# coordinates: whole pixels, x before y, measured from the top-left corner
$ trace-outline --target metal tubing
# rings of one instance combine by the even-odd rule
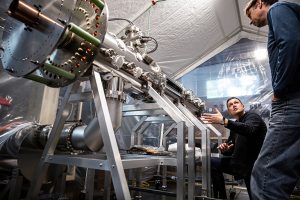
[[[140,67],[148,72],[151,71],[151,67],[143,62],[140,54],[133,51],[125,45],[125,44],[122,40],[118,39],[114,36],[108,32],[105,35],[105,37],[102,46],[108,49],[114,49],[115,53],[121,56],[124,56],[128,62],[132,62],[136,64],[135,65]]]
[[[98,121],[97,117],[96,119],[95,117],[88,125],[85,129],[83,134],[77,133],[75,132],[76,128],[74,131],[74,133],[72,135],[72,144],[75,145],[75,144],[79,145],[81,140],[85,143],[79,146],[75,146],[78,148],[84,145],[89,149],[94,152],[96,152],[100,150],[103,146],[103,142]]]
[[[93,36],[89,33],[84,30],[80,27],[78,26],[73,23],[69,23],[68,27],[71,32],[72,32],[83,39],[89,42],[97,47],[99,47],[101,43],[100,40]]]
[[[14,0],[10,5],[8,12],[9,15],[14,18],[22,22],[27,26],[34,28],[41,31],[45,31],[46,30],[50,32],[54,27],[52,26],[58,26],[63,29],[64,27],[45,15],[41,13],[41,11],[27,4],[22,1],[16,0]]]
[[[118,76],[119,76],[131,83],[134,88],[135,89],[141,92],[142,92],[141,89],[141,83],[140,83],[133,78],[121,71],[119,71],[108,66],[95,60],[93,63],[94,66],[98,68],[100,68],[115,74]]]
[[[161,122],[160,129],[160,136],[159,143],[159,147],[164,147],[162,146],[163,140],[164,128],[165,126],[164,125],[166,124],[162,123]]]
[[[107,99],[107,104],[109,111],[110,116],[113,126],[115,132],[121,126],[122,122],[122,110],[123,102],[120,101],[116,99],[108,98]]]
[[[68,79],[71,80],[75,79],[75,74],[68,72],[62,69],[48,63],[46,63],[43,65],[43,69],[44,69],[50,72],[63,77]]]
[[[122,110],[124,97],[123,88],[123,84],[124,86],[123,80],[119,77],[114,77],[107,82],[106,92],[107,102],[110,113],[110,115],[112,122],[114,130],[115,131],[121,126],[122,120]]]

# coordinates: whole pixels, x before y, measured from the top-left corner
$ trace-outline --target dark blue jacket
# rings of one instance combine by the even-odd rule
[[[268,44],[269,61],[271,70],[273,91],[276,97],[286,97],[286,95],[298,93],[300,94],[300,5],[292,3],[284,2],[278,2],[271,6],[268,12],[267,18],[269,27]]]

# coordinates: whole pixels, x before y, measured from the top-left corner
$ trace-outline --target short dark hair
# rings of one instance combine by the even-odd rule
[[[241,104],[243,104],[241,100],[239,98],[235,97],[231,97],[227,99],[226,103],[227,109],[228,107],[228,102],[233,99],[235,99],[239,100]]]
[[[244,10],[245,10],[246,15],[248,16],[249,9],[253,7],[257,2],[259,0],[250,0],[247,4]],[[271,5],[279,1],[277,0],[262,0],[260,1],[267,5]]]

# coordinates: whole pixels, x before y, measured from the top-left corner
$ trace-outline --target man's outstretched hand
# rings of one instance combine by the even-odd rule
[[[224,123],[223,119],[223,115],[221,114],[217,108],[215,108],[215,112],[217,113],[204,113],[201,117],[200,119],[205,123],[208,124],[222,124]]]

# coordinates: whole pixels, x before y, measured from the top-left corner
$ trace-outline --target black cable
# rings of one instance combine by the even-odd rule
[[[152,53],[156,51],[158,47],[158,43],[156,39],[152,37],[148,36],[142,36],[142,39],[146,38],[144,39],[149,39],[155,43],[155,47],[151,50],[146,52],[148,54]]]
[[[145,52],[148,54],[152,53],[156,51],[158,47],[158,43],[156,39],[152,37],[148,36],[142,36],[142,39],[150,39],[151,42],[152,40],[155,44],[155,46],[152,50]],[[127,19],[123,18],[111,18],[107,20],[110,21],[122,20],[126,21],[132,25],[134,25],[133,22]]]
[[[132,25],[134,25],[133,22],[127,19],[123,18],[111,18],[107,20],[110,21],[122,20],[126,21]]]

